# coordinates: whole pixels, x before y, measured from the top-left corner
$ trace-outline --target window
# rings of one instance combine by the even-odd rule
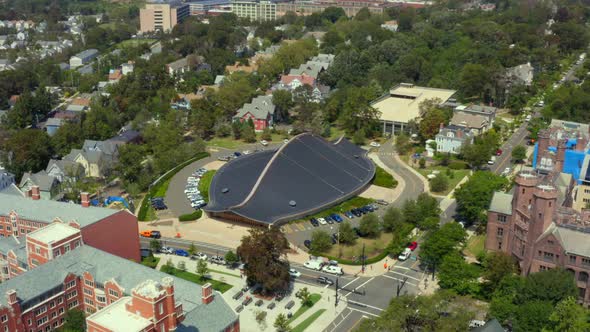
[[[87,298],[85,298],[85,303],[89,305],[93,305],[92,306],[94,305],[94,301],[91,300]]]
[[[27,322],[29,326],[32,324],[32,320],[30,319],[29,318]]]
[[[57,304],[59,304],[63,303],[63,298],[61,297],[57,299]]]
[[[76,248],[80,246],[80,241],[78,240],[79,241],[75,241],[74,244],[74,248]]]
[[[549,240],[546,242],[550,245],[554,245],[554,241],[553,240]]]
[[[578,281],[585,282],[587,282],[589,276],[587,272],[581,271],[578,276]]]
[[[90,287],[94,287],[94,283],[93,282],[89,280],[85,280],[85,284]]]
[[[44,317],[38,320],[37,322],[37,326],[40,326],[46,323],[48,320],[47,316],[44,316]]]
[[[40,248],[39,247],[35,247],[35,250],[36,254],[40,254],[41,252]]]
[[[0,322],[2,322],[2,323],[7,321],[7,315],[4,315],[0,317]]]
[[[76,300],[68,304],[68,309],[70,309],[77,306],[78,305],[78,301]]]
[[[75,291],[69,292],[71,293],[66,294],[66,299],[70,299],[76,296],[77,296],[77,291],[73,290]]]
[[[64,250],[66,253],[70,251],[70,247],[69,244],[64,246]]]
[[[498,244],[498,250],[502,250],[502,241],[499,241]]]
[[[93,293],[90,289],[84,288],[83,290],[84,294],[91,296],[93,295]]]
[[[109,293],[111,296],[118,297],[119,295],[119,293],[118,292],[111,289],[109,289]]]
[[[55,302],[53,301],[52,300],[49,304],[49,308],[51,309],[55,307]]]
[[[52,311],[51,316],[52,319],[56,317],[57,316],[57,312],[53,312]]]
[[[543,254],[543,258],[547,260],[551,260],[551,262],[554,258],[554,254],[549,252],[544,252]]]
[[[581,259],[582,265],[590,265],[590,259],[586,258],[583,258]]]
[[[502,223],[506,222],[507,219],[505,215],[499,215],[498,214],[497,219],[499,222],[504,222]]]
[[[54,250],[54,257],[58,257],[62,254],[61,253],[59,249],[55,249],[57,250]]]
[[[545,271],[549,269],[545,266],[543,265],[540,265],[539,270],[541,271]]]
[[[103,303],[107,302],[106,301],[106,297],[104,296],[97,296],[97,301]]]
[[[502,235],[503,237],[503,228],[498,228],[497,231],[497,236],[501,237]]]
[[[160,303],[159,306],[159,314],[163,314],[163,303]]]
[[[60,313],[60,315],[64,313],[64,308],[59,308],[58,313],[59,315]]]
[[[69,282],[66,285],[66,289],[68,289],[74,287],[76,284],[76,280],[73,280]]]
[[[47,311],[47,307],[45,306],[43,306],[41,307],[35,311],[35,315],[37,316],[46,312]]]
[[[576,264],[576,256],[572,255],[570,257],[569,255],[569,260],[570,264]]]

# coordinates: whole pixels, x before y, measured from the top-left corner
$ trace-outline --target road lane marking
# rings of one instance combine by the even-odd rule
[[[362,288],[362,287],[374,279],[376,277],[371,277],[371,278],[362,284],[354,288],[354,290]],[[351,292],[350,292],[347,294],[343,296],[346,297],[353,293]]]
[[[345,317],[342,312],[340,315],[340,317],[342,317],[338,324],[335,324],[332,330],[330,331],[335,331],[338,326],[345,320],[352,314],[352,310],[349,308],[348,308],[349,310],[346,315]]]
[[[400,279],[386,275],[383,275],[383,277],[389,278],[395,280],[399,282],[404,282],[402,281],[404,280]],[[411,283],[413,282],[406,281],[406,284],[413,285],[411,286],[418,287],[417,284]]]
[[[353,283],[361,277],[357,277],[351,281],[347,284],[343,286],[339,287],[341,288],[344,288]]]
[[[397,268],[407,270],[411,270],[411,268],[406,267],[398,265],[394,265],[393,268],[393,269]]]
[[[349,307],[351,310],[359,312],[363,314],[369,315],[375,317],[379,317],[379,315],[375,314],[365,311],[355,308],[351,308]]]
[[[420,279],[413,277],[409,275],[403,274],[398,272],[392,271],[389,272],[392,273],[393,273],[404,276],[405,277],[407,277],[413,279],[417,281],[420,281]]]

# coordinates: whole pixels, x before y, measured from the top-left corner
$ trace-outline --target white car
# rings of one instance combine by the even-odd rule
[[[265,140],[263,140],[260,142],[263,146],[267,146],[268,144],[269,143]]]
[[[294,269],[289,269],[289,273],[292,278],[296,278],[301,276],[301,273],[298,271]]]
[[[170,254],[174,253],[174,249],[173,248],[164,246],[165,247],[161,247],[160,252],[166,254]]]
[[[344,274],[341,267],[332,265],[327,265],[322,268],[322,271],[327,273],[339,275],[343,275]]]
[[[511,170],[508,166],[507,168],[505,168],[503,172],[500,174],[503,176],[508,176],[511,172]]]
[[[304,263],[304,267],[309,268],[307,269],[317,270],[317,271],[321,270],[322,264],[321,262],[315,260],[311,260]]]
[[[323,218],[318,218],[318,222],[322,225],[327,225],[327,221]]]
[[[284,139],[283,142],[285,144],[286,144],[290,141],[288,139]]]
[[[372,142],[371,141],[370,146],[375,147],[380,147],[380,143],[376,142]]]
[[[198,252],[192,256],[196,258],[196,259],[203,260],[207,260],[208,256],[205,254],[201,252]]]
[[[407,260],[411,255],[412,252],[410,248],[406,248],[398,257],[398,260],[403,261]]]

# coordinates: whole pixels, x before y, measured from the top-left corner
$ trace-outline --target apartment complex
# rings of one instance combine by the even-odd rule
[[[140,246],[138,236],[137,218],[127,210],[117,210],[90,206],[88,194],[82,194],[82,205],[40,199],[39,187],[33,187],[26,197],[0,194],[0,279],[5,280],[16,277],[20,274],[78,247],[83,244],[89,245],[129,260],[140,261]],[[68,237],[51,242],[47,242],[47,236],[39,236],[48,232],[68,233]],[[35,256],[36,249],[32,250],[26,246],[25,237],[30,237],[29,241],[38,248],[41,256]],[[56,226],[55,222],[59,222],[62,226]],[[56,246],[63,243],[63,247]]]
[[[572,207],[572,193],[575,183],[572,175],[555,171],[544,174],[531,169],[520,172],[516,177],[513,193],[495,192],[488,212],[487,233],[485,246],[488,250],[505,252],[514,257],[518,262],[523,275],[559,267],[571,272],[579,291],[578,296],[580,301],[586,304],[590,303],[589,281],[590,265],[590,210],[575,211]]]
[[[168,32],[190,15],[189,4],[181,2],[177,0],[168,1],[161,0],[157,1],[153,1],[146,3],[145,8],[140,9],[140,32],[150,32],[159,31]]]
[[[223,12],[231,12],[231,5],[230,0],[203,0],[199,1],[189,2],[190,16],[207,15]]]
[[[194,283],[173,277],[94,248],[84,245],[35,268],[28,272],[0,284],[0,293],[5,295],[0,298],[0,331],[23,332],[53,330],[63,324],[67,310],[78,309],[88,314],[87,321],[88,331],[96,332],[111,331],[141,332],[148,331],[216,331],[239,332],[239,318],[218,293],[212,291],[211,285],[200,286]],[[46,236],[50,238],[60,232],[42,232],[37,236]]]
[[[400,6],[391,2],[379,0],[300,0],[296,0],[294,1],[282,2],[277,4],[277,8],[278,16],[283,16],[286,12],[291,11],[299,15],[305,15],[305,16],[324,11],[327,7],[341,7],[349,17],[355,16],[362,8],[367,8],[371,13],[380,15],[385,12],[386,8]]]
[[[232,8],[232,12],[237,16],[241,18],[246,18],[252,21],[271,21],[277,19],[277,2],[268,0],[232,0],[231,4]]]

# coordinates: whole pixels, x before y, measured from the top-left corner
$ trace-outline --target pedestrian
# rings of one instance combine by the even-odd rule
[[[370,264],[370,269],[373,270],[373,266],[371,265]]]

